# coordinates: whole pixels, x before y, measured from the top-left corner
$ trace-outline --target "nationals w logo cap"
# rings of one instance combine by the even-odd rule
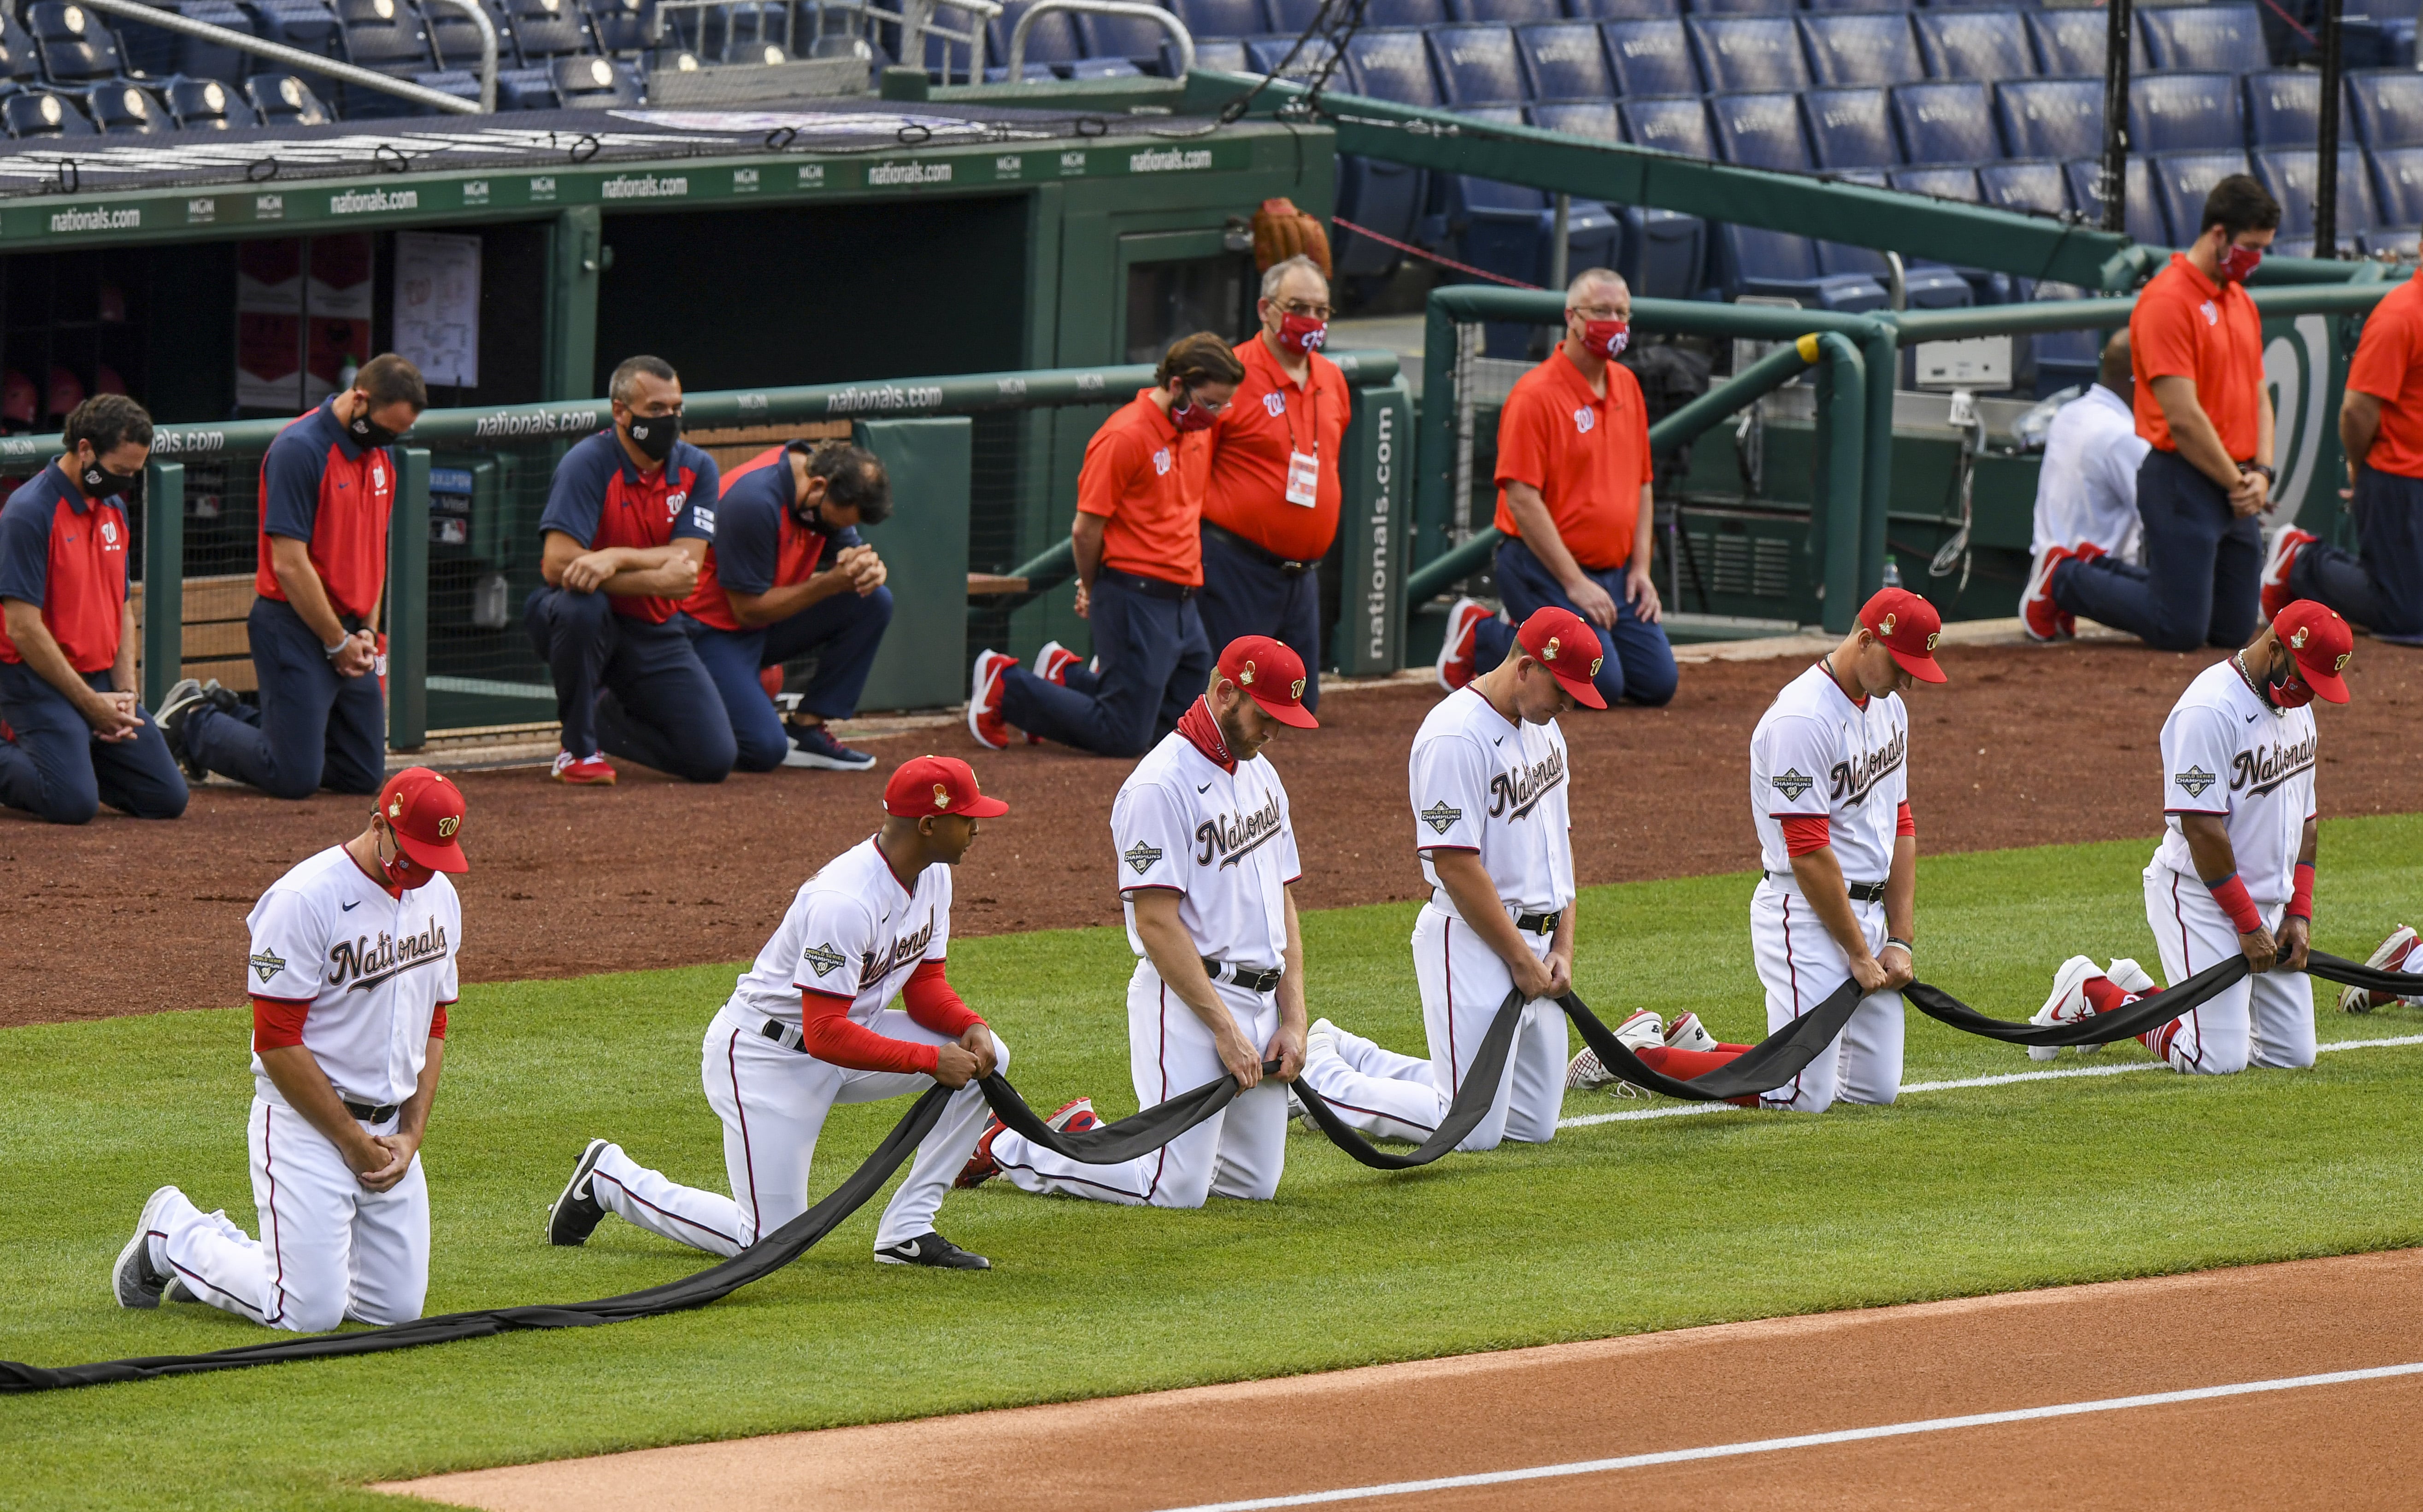
[[[467,860],[460,845],[460,831],[465,813],[465,800],[460,788],[445,776],[426,767],[411,767],[391,775],[379,792],[377,808],[405,858],[436,871],[461,873],[467,870]]]

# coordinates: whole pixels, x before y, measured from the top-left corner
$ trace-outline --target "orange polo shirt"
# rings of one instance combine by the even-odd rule
[[[2179,252],[2140,293],[2130,319],[2131,361],[2135,381],[2134,409],[2137,433],[2156,449],[2176,453],[2178,448],[2152,388],[2152,378],[2181,375],[2195,382],[2199,404],[2213,423],[2230,458],[2241,462],[2255,458],[2258,443],[2257,404],[2263,402],[2262,341],[2259,316],[2242,285],[2217,287]]]
[[[1339,466],[1352,395],[1340,369],[1318,352],[1309,355],[1309,384],[1300,385],[1287,374],[1259,333],[1235,348],[1246,374],[1212,434],[1202,506],[1204,519],[1291,561],[1317,561],[1325,555],[1336,534],[1342,495]],[[1287,497],[1291,455],[1300,453],[1316,458],[1317,481],[1310,505],[1292,503]]]
[[[1113,570],[1186,585],[1201,585],[1199,501],[1182,485],[1178,432],[1146,389],[1104,422],[1087,444],[1078,484],[1078,511],[1106,518],[1101,565]]]
[[[1620,363],[1607,363],[1607,395],[1600,398],[1559,344],[1543,363],[1515,382],[1499,418],[1496,479],[1499,488],[1495,522],[1500,533],[1518,539],[1521,533],[1504,493],[1508,483],[1524,483],[1541,491],[1562,543],[1581,566],[1598,572],[1623,566],[1631,556],[1642,486],[1652,480],[1652,468],[1645,404],[1636,376]]]
[[[2383,299],[2366,320],[2346,382],[2347,390],[2374,396],[2383,402],[2380,427],[2363,463],[2367,468],[2404,477],[2423,478],[2423,269]]]

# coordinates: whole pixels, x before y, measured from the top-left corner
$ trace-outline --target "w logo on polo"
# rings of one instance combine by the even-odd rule
[[[1286,413],[1286,401],[1283,394],[1275,390],[1262,395],[1262,401],[1267,412],[1273,418],[1280,418]]]

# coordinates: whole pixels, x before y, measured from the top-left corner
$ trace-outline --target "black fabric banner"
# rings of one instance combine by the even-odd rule
[[[1904,990],[1904,996],[1928,1015],[1963,1031],[2014,1044],[2044,1046],[2099,1045],[2133,1038],[2201,1006],[2250,974],[2244,956],[2234,956],[2173,986],[2146,995],[2116,1013],[2093,1016],[2065,1025],[2043,1026],[1988,1018],[1932,986],[1918,982]],[[2309,950],[2307,969],[2311,975],[2346,985],[2403,995],[2423,994],[2423,977],[2380,971],[2320,950]]]

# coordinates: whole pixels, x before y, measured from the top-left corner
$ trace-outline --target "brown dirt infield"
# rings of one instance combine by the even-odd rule
[[[1041,746],[989,754],[959,724],[882,741],[876,772],[848,775],[787,770],[695,788],[626,765],[617,789],[570,791],[528,770],[462,773],[467,796],[465,974],[471,980],[518,979],[746,959],[758,948],[801,880],[876,824],[882,777],[901,760],[928,750],[968,756],[1012,813],[988,826],[958,875],[955,931],[968,935],[1116,922],[1118,911],[1102,838],[1112,798],[1129,765]],[[71,830],[0,810],[0,1026],[241,1003],[242,918],[262,888],[301,857],[355,831],[367,803],[326,795],[295,804],[214,783],[198,789],[182,821],[147,824],[112,815]],[[1913,696],[1912,793],[1924,851],[1935,852],[2152,836],[2160,723],[2182,685],[2219,654],[2167,655],[2122,645],[2080,643],[2058,647],[1947,646],[1940,655],[1953,681]],[[1577,874],[1585,884],[1736,870],[1752,864],[1743,766],[1755,719],[1803,659],[1690,664],[1671,707],[1571,716]],[[1404,805],[1403,754],[1436,689],[1398,683],[1326,699],[1322,731],[1287,735],[1271,749],[1290,789],[1307,874],[1298,895],[1307,908],[1418,897]],[[2321,813],[2329,817],[2418,808],[2412,744],[2423,708],[2423,652],[2366,641],[2351,668],[2353,704],[2322,711]]]
[[[980,1504],[994,1512],[1140,1512],[1491,1472],[2416,1362],[2423,1352],[2423,1251],[2410,1250],[1690,1329],[1297,1377],[449,1474],[374,1488],[499,1512],[750,1507],[815,1509]],[[2412,1507],[2416,1498],[2409,1444],[2423,1425],[2423,1377],[2409,1376],[1331,1504],[1408,1511],[1556,1505],[1667,1507]]]

